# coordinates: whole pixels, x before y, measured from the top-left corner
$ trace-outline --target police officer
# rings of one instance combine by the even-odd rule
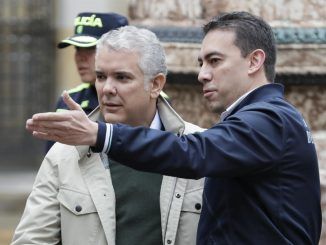
[[[61,41],[57,46],[60,49],[65,48],[71,45],[75,47],[75,54],[74,56],[77,70],[79,74],[82,83],[76,87],[67,91],[73,99],[79,104],[80,104],[84,111],[88,114],[98,106],[98,100],[94,84],[96,79],[95,66],[95,50],[98,39],[105,33],[113,29],[128,25],[128,21],[126,17],[115,13],[97,13],[85,12],[77,15],[74,22],[74,35],[71,36]],[[68,109],[60,96],[56,106],[56,111],[60,111]],[[54,143],[53,141],[48,141],[46,147],[46,151],[48,151]]]

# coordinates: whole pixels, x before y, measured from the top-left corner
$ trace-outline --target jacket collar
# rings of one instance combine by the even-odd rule
[[[270,83],[257,88],[250,93],[226,116],[226,118],[238,111],[245,106],[252,104],[257,102],[266,101],[273,98],[283,98],[284,96],[284,86],[280,84]]]
[[[160,95],[157,102],[157,108],[160,118],[165,130],[173,132],[181,135],[184,133],[185,127],[185,123],[183,120],[175,111],[166,100]],[[76,146],[76,148],[79,154],[80,159],[86,156],[89,151],[89,146],[82,145],[80,146]],[[98,105],[88,116],[89,118],[94,121],[98,120],[101,116],[101,114],[99,106]]]
[[[183,134],[185,129],[185,121],[181,118],[164,98],[160,95],[158,99],[157,106],[158,112],[160,116],[161,121],[166,131],[174,132],[175,133],[179,134]]]

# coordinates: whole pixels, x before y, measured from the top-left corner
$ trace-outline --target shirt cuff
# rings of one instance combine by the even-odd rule
[[[112,136],[112,124],[101,122],[97,122],[98,124],[97,140],[95,146],[92,146],[91,149],[92,151],[97,153],[101,152],[108,153],[110,149]]]

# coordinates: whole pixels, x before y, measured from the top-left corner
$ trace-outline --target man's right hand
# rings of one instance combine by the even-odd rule
[[[65,90],[62,96],[64,101],[70,110],[65,111],[61,112],[54,112],[38,113],[33,115],[32,118],[26,121],[26,129],[32,133],[34,137],[41,139],[54,141],[70,145],[87,145],[94,146],[97,138],[98,124],[89,119],[85,113],[82,109],[69,95]]]

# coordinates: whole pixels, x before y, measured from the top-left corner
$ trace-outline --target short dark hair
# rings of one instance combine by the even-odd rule
[[[235,38],[234,45],[239,48],[243,57],[245,57],[250,53],[256,49],[261,49],[265,52],[266,58],[264,64],[264,68],[266,77],[268,81],[273,82],[275,77],[276,49],[275,39],[274,34],[270,25],[265,22],[262,18],[258,17],[247,12],[241,11],[243,12],[237,12],[223,13],[215,17],[208,23],[203,27],[204,35],[205,35],[212,30],[218,29],[233,30],[235,33]]]

